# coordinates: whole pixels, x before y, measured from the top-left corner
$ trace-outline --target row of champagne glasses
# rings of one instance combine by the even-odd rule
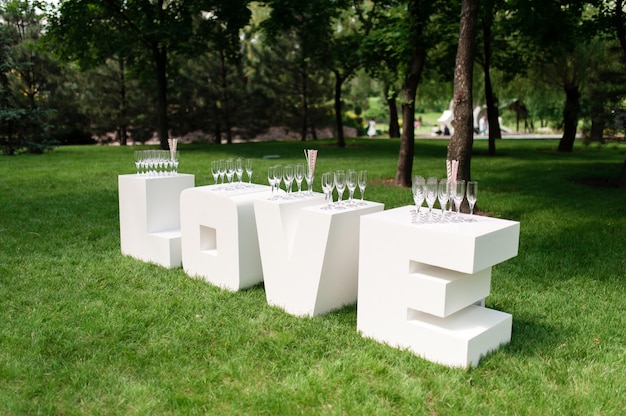
[[[248,179],[248,183],[251,183],[251,180],[253,172],[253,163],[251,159],[236,158],[238,159],[225,159],[212,161],[211,166],[211,171],[214,179],[214,183],[218,185],[218,180],[221,184],[225,184],[225,179],[228,184],[232,184],[236,181],[241,185],[243,181],[243,172],[246,172]]]
[[[172,176],[178,174],[178,167],[179,163],[178,158],[178,153],[167,150],[156,150],[138,150],[134,152],[134,160],[137,174],[145,176]]]
[[[351,170],[340,170],[333,172],[325,172],[322,176],[322,188],[326,198],[327,204],[324,209],[329,209],[333,207],[333,189],[337,189],[338,199],[337,203],[334,207],[340,209],[346,206],[363,205],[364,194],[367,184],[367,170],[362,170],[358,171],[350,169]],[[361,202],[357,203],[354,200],[354,195],[357,185],[360,191]],[[342,205],[343,195],[347,187],[349,193],[347,202]]]
[[[276,192],[278,194],[281,184],[284,183],[287,195],[283,197],[287,198],[302,197],[304,194],[302,190],[303,181],[306,181],[308,187],[307,194],[311,194],[313,177],[309,175],[308,170],[304,164],[297,164],[293,165],[289,164],[284,166],[278,165],[272,166],[268,168],[268,182],[272,189],[272,193]],[[297,194],[292,193],[293,185],[295,181],[297,188]],[[280,198],[280,196],[276,195],[275,198]]]
[[[425,220],[429,222],[434,222],[433,210],[436,201],[439,201],[441,212],[439,216],[439,221],[446,221],[446,208],[449,201],[451,211],[454,206],[456,209],[456,221],[460,220],[460,209],[463,199],[467,198],[470,208],[470,216],[472,216],[478,193],[478,182],[461,180],[451,181],[444,179],[439,180],[435,177],[431,177],[427,179],[421,176],[414,176],[412,189],[413,193],[413,197],[416,208],[415,212],[417,221]],[[421,209],[425,201],[428,208],[428,215],[421,215]]]

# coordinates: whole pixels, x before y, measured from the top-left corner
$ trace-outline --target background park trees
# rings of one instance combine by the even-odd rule
[[[292,0],[237,1],[199,0],[79,0],[43,3],[26,0],[0,0],[1,83],[0,102],[0,140],[5,154],[55,141],[62,143],[91,142],[95,134],[123,143],[149,140],[155,134],[163,148],[170,136],[200,131],[217,143],[249,138],[273,126],[298,131],[302,140],[315,139],[321,128],[332,128],[339,147],[345,146],[343,126],[355,127],[363,133],[364,115],[376,113],[379,125],[388,125],[390,137],[400,136],[396,184],[410,185],[415,148],[413,123],[419,110],[444,111],[453,98],[455,61],[459,45],[472,44],[473,85],[470,106],[483,108],[489,118],[489,154],[496,154],[496,141],[500,135],[499,116],[510,117],[512,104],[526,111],[521,131],[548,126],[562,134],[559,151],[570,152],[578,132],[598,141],[622,121],[626,86],[625,52],[626,27],[623,1],[594,0],[480,1],[472,43],[459,39],[462,1],[388,0],[317,0],[304,3]],[[471,147],[471,136],[464,146]]]

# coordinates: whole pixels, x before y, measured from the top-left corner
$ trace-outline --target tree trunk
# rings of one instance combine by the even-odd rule
[[[120,143],[123,147],[127,145],[127,102],[126,95],[125,72],[125,68],[124,59],[119,58],[118,64],[120,88],[120,104],[118,117],[119,121],[118,124]]]
[[[334,103],[335,116],[337,133],[337,147],[343,148],[346,146],[344,137],[343,126],[342,113],[341,92],[342,86],[344,79],[340,74],[338,70],[334,70],[335,80]]]
[[[592,113],[591,117],[592,121],[590,131],[590,135],[589,139],[591,142],[595,142],[604,143],[603,131],[604,133],[605,122],[602,114]]]
[[[169,149],[169,132],[167,112],[167,65],[167,50],[165,46],[160,46],[157,44],[153,44],[153,56],[155,63],[157,87],[157,132],[159,139],[161,149],[165,150]]]
[[[615,23],[614,25],[616,29],[617,35],[624,57],[626,57],[626,29],[624,25],[625,20],[625,16],[623,10],[624,3],[623,0],[616,0],[614,10],[615,11],[614,15]],[[625,158],[620,183],[621,187],[626,187],[626,160]]]
[[[564,129],[562,138],[560,140],[558,148],[558,152],[572,152],[577,130],[578,118],[580,107],[580,93],[578,87],[575,83],[568,83],[564,85],[566,100],[563,112]]]
[[[384,90],[388,108],[389,114],[389,138],[400,138],[400,129],[398,119],[397,99],[398,93],[394,91],[393,93],[389,93],[389,86],[386,84]]]
[[[459,40],[457,50],[454,80],[454,133],[450,140],[447,159],[458,161],[458,178],[467,181],[471,180],[471,171],[470,166],[473,141],[473,118],[472,109],[473,101],[472,96],[474,51],[477,28],[478,0],[462,0]],[[468,207],[463,207],[465,211]]]
[[[494,156],[496,152],[495,140],[501,138],[501,132],[499,124],[497,100],[494,93],[490,75],[491,49],[492,28],[493,16],[493,2],[488,3],[489,10],[485,10],[485,14],[482,22],[483,40],[484,62],[485,96],[487,108],[487,118],[489,129],[489,135],[488,144],[489,148],[488,153],[490,156]]]
[[[414,154],[415,138],[413,126],[415,119],[415,102],[417,87],[419,83],[424,66],[426,57],[426,52],[423,46],[422,33],[423,29],[419,20],[420,14],[419,0],[410,0],[408,4],[408,8],[410,27],[410,40],[413,44],[413,49],[407,72],[404,79],[402,90],[402,110],[403,126],[395,182],[398,186],[410,187],[412,182],[411,178]]]
[[[213,143],[218,145],[222,144],[222,128],[221,123],[220,110],[218,106],[217,100],[212,103],[212,114],[210,114],[215,120],[213,124]]]
[[[226,62],[226,57],[222,48],[219,52],[220,56],[220,84],[221,105],[219,109],[221,118],[224,122],[224,126],[226,133],[226,144],[232,144],[232,127],[230,119],[230,99],[228,90],[228,86]]]
[[[307,73],[305,68],[302,68],[301,71],[301,141],[306,141],[307,133],[309,125],[308,100],[308,92]]]

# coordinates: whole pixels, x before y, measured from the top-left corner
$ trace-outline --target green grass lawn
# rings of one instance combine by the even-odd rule
[[[277,415],[622,415],[626,406],[626,189],[587,185],[619,176],[626,153],[626,146],[583,147],[578,142],[572,154],[555,153],[556,140],[498,140],[498,156],[487,157],[487,141],[476,141],[471,176],[480,182],[479,208],[491,216],[521,221],[519,256],[494,267],[487,306],[513,314],[512,342],[484,358],[479,366],[469,370],[451,369],[361,337],[356,331],[356,305],[314,319],[294,317],[267,305],[262,285],[234,294],[200,280],[187,277],[182,269],[169,270],[122,256],[119,244],[117,175],[134,172],[132,147],[59,147],[49,154],[0,157],[0,415],[64,415],[89,414],[160,415],[248,414]],[[412,203],[410,190],[386,185],[384,179],[395,177],[399,143],[395,140],[349,139],[347,149],[338,149],[330,141],[181,146],[181,172],[196,174],[196,186],[212,183],[210,160],[236,156],[255,158],[254,182],[264,183],[268,165],[304,161],[302,148],[319,148],[317,191],[321,172],[341,168],[368,169],[370,180],[365,196],[390,208]],[[417,140],[414,174],[444,176],[447,140]],[[263,159],[264,155],[280,155],[282,159]]]

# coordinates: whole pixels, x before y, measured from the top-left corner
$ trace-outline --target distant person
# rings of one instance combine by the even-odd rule
[[[367,133],[370,138],[374,137],[376,134],[376,123],[374,119],[372,117],[368,123],[368,129]]]
[[[487,123],[486,116],[483,115],[480,119],[479,122],[479,134],[483,135],[487,134]]]
[[[423,117],[419,116],[416,122],[416,126],[418,129],[421,128],[422,124],[422,118]]]

